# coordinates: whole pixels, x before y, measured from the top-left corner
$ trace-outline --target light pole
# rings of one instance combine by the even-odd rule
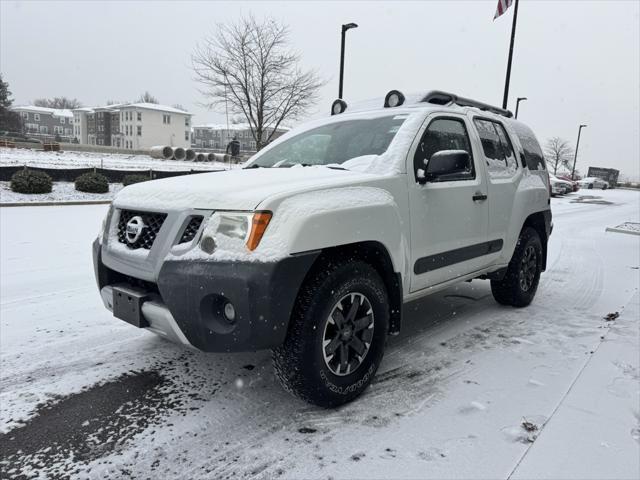
[[[587,125],[582,123],[579,127],[579,129],[576,148],[575,150],[573,166],[571,175],[571,179],[574,180],[575,167],[576,165],[578,151],[580,140],[581,131],[583,127],[587,127]]]
[[[344,64],[345,42],[345,35],[347,30],[358,27],[358,25],[354,23],[349,23],[347,24],[343,24],[341,28],[341,47],[340,68],[339,89],[339,93],[338,98],[342,99],[343,95],[343,84]]]
[[[522,101],[526,101],[527,99],[527,97],[518,97],[517,100],[515,114],[515,119],[519,118],[518,117],[519,103]]]

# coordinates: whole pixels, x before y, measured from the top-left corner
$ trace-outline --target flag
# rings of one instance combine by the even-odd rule
[[[494,20],[505,13],[508,8],[512,5],[513,0],[498,0],[498,3],[496,11],[494,16]]]

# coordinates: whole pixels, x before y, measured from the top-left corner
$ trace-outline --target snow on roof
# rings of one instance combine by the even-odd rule
[[[119,108],[139,108],[153,110],[162,111],[170,113],[174,113],[188,115],[193,115],[186,111],[175,108],[169,106],[151,103],[130,103],[128,104],[124,104]]]
[[[192,116],[191,113],[172,107],[164,105],[149,103],[119,103],[110,105],[91,107],[85,107],[74,109],[74,111],[94,112],[95,111],[117,111],[128,108],[137,109],[146,109],[186,115]]]
[[[12,110],[19,111],[23,111],[37,113],[41,113],[50,114],[54,116],[61,117],[73,117],[72,111],[68,109],[56,109],[31,105],[26,105],[22,106],[18,106],[12,107]]]

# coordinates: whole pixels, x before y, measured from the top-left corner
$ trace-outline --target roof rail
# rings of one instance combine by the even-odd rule
[[[421,102],[443,105],[454,104],[461,106],[475,107],[481,110],[487,111],[510,118],[513,116],[511,111],[471,99],[461,97],[455,94],[437,90],[429,91],[422,99]]]

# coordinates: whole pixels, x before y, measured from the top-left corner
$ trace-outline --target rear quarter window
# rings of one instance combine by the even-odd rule
[[[522,123],[512,122],[511,126],[524,150],[524,156],[527,167],[531,170],[546,170],[546,167],[542,150],[532,130]]]

